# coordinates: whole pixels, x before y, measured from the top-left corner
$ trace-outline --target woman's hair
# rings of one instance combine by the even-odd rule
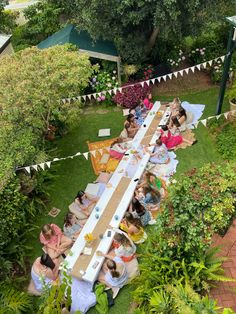
[[[141,221],[139,219],[135,218],[134,218],[132,214],[128,212],[126,212],[125,217],[126,220],[131,224],[132,224],[139,229],[142,227]]]
[[[132,206],[135,210],[138,215],[141,216],[145,214],[146,210],[142,204],[135,198],[132,201]]]
[[[161,197],[161,196],[160,192],[155,190],[149,186],[144,186],[143,188],[143,192],[145,196],[148,193],[150,193],[152,198],[158,202],[160,201]]]
[[[160,137],[159,139],[156,140],[156,145],[161,146],[162,145],[162,141]]]
[[[122,233],[115,233],[114,240],[125,246],[131,246],[129,239]]]
[[[85,193],[83,190],[81,190],[77,193],[76,198],[79,199],[80,204],[83,204],[83,202],[82,198]]]
[[[161,127],[163,131],[165,131],[169,130],[168,126],[166,125],[162,125]]]
[[[156,178],[156,175],[148,171],[146,171],[145,176],[148,181],[150,181],[151,176],[152,177]]]
[[[47,253],[45,253],[41,256],[40,263],[43,265],[50,268],[52,270],[54,269],[55,265],[55,264],[51,258]]]
[[[173,116],[171,119],[174,126],[179,127],[181,126],[176,116]]]
[[[107,261],[107,268],[109,269],[111,274],[113,278],[118,278],[120,277],[120,273],[116,270],[116,265],[115,261],[114,261],[110,259]]]
[[[130,113],[127,117],[126,121],[127,120],[130,124],[132,118],[134,118],[134,115]]]
[[[74,214],[70,212],[68,212],[64,220],[64,224],[66,227],[71,226],[72,226],[72,225],[71,221],[74,216]]]
[[[52,228],[50,224],[46,224],[42,227],[42,231],[41,229],[43,235],[46,239],[50,239],[51,237],[51,236],[55,235],[54,229]],[[51,235],[50,236],[46,234],[50,231],[51,231]]]
[[[185,116],[185,118],[187,118],[186,111],[180,104],[180,107],[178,111],[179,113],[179,117]]]
[[[112,147],[116,144],[118,143],[122,143],[123,141],[123,139],[119,137],[117,139],[111,143],[110,147]]]

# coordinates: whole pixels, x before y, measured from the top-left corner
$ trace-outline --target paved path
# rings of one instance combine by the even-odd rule
[[[236,219],[234,219],[233,223],[226,234],[223,238],[218,235],[214,235],[213,240],[213,246],[220,246],[222,251],[217,255],[227,257],[227,260],[223,263],[223,267],[225,271],[225,275],[232,278],[236,279]],[[217,300],[219,306],[226,307],[231,307],[236,312],[236,282],[219,282],[215,288],[211,289],[210,293],[211,297]]]

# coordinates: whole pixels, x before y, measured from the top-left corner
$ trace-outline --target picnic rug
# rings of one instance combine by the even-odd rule
[[[193,142],[195,139],[194,132],[193,134],[192,130],[188,129],[183,132],[182,133],[183,138],[184,138],[188,140]],[[174,151],[176,151],[176,150],[181,148],[183,149],[187,147],[191,146],[191,144],[184,142],[181,143],[181,144],[173,148]]]
[[[109,154],[109,148],[112,142],[116,140],[116,138],[111,138],[113,139],[107,139],[103,141],[91,142],[87,141],[87,146],[88,144],[89,151],[95,151],[95,153],[94,154],[90,154],[91,158],[92,166],[96,175],[99,175],[100,172],[113,172],[116,168],[118,166],[119,160],[110,157],[107,163],[105,164],[101,164],[100,161],[103,155],[105,154]]]

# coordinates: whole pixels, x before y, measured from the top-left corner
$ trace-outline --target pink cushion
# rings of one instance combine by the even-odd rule
[[[124,154],[125,153],[120,153],[111,149],[110,150],[109,152],[111,157],[117,159],[121,160],[123,158]]]
[[[107,184],[110,179],[112,174],[104,172],[101,172],[97,179],[96,180],[97,183],[103,183]]]

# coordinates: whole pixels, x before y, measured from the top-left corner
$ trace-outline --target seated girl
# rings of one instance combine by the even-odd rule
[[[65,251],[69,249],[72,245],[72,240],[64,235],[61,230],[57,225],[53,224],[47,224],[42,227],[42,229],[40,235],[40,242],[44,245],[47,252],[52,259],[58,258],[60,255],[64,256]]]
[[[163,143],[161,139],[157,139],[159,140],[156,140],[156,145],[155,143],[153,153],[150,153],[150,159],[149,161],[154,164],[165,164],[169,163],[170,159],[168,151],[166,146],[165,143]]]
[[[136,195],[137,198],[144,207],[150,211],[155,215],[155,211],[156,213],[159,209],[160,208],[161,196],[160,192],[156,191],[150,187],[145,186],[140,188],[137,190]]]
[[[133,217],[133,215],[127,212],[124,218],[120,224],[120,229],[126,232],[131,240],[136,244],[144,242],[147,237],[146,233],[145,233],[140,220],[136,218]]]
[[[171,120],[169,124],[169,128],[172,128],[175,123],[174,124],[173,119],[177,119],[179,125],[184,125],[187,119],[187,114],[185,109],[181,106],[181,102],[179,101],[177,102],[176,100],[175,107],[173,104],[172,111],[172,116]]]
[[[75,215],[74,214],[69,212],[66,216],[64,221],[64,225],[63,229],[65,236],[66,236],[74,241],[76,240],[79,235],[81,231],[82,227],[79,223]]]
[[[146,108],[141,101],[140,104],[136,105],[134,108],[129,110],[129,113],[134,115],[135,116],[135,120],[138,126],[141,126],[143,123],[146,116],[147,109]]]
[[[58,278],[58,272],[60,261],[60,259],[55,260],[53,261],[48,254],[44,253],[42,256],[37,258],[34,262],[31,269],[31,276],[35,287],[38,292],[42,292],[43,288],[45,285],[49,285]]]
[[[119,257],[125,262],[129,262],[134,258],[135,258],[136,247],[131,239],[129,239],[127,235],[121,231],[119,231],[119,234],[117,231],[114,237],[113,242],[114,251],[115,255]]]
[[[167,192],[167,188],[165,180],[164,180],[161,178],[159,178],[155,175],[148,171],[147,171],[144,173],[143,180],[138,186],[139,187],[143,187],[145,186],[150,187],[154,190],[160,192],[161,196],[164,197],[166,196]]]
[[[139,202],[139,200],[134,197],[133,198],[129,208],[129,212],[133,215],[134,218],[140,219],[142,226],[145,226],[149,224],[152,220],[152,216],[150,212]]]
[[[150,92],[143,101],[143,103],[147,110],[151,110],[153,106],[152,99],[152,95]]]
[[[110,256],[112,255],[106,254],[101,253],[103,252],[97,251],[97,255],[99,256],[103,256],[108,259],[106,260],[105,261],[102,270],[99,275],[98,280],[106,285],[111,288],[121,288],[127,283],[128,279],[128,275],[125,264],[119,256],[114,257]]]
[[[111,144],[110,148],[109,153],[111,156],[113,158],[121,160],[122,159],[124,155],[127,150],[124,145],[121,145],[122,142],[123,144],[123,140],[122,138],[118,138]]]
[[[124,124],[124,128],[126,129],[128,136],[128,138],[134,138],[134,137],[136,134],[139,128],[139,127],[135,121],[135,116],[133,114],[129,114],[127,117],[127,118]]]

